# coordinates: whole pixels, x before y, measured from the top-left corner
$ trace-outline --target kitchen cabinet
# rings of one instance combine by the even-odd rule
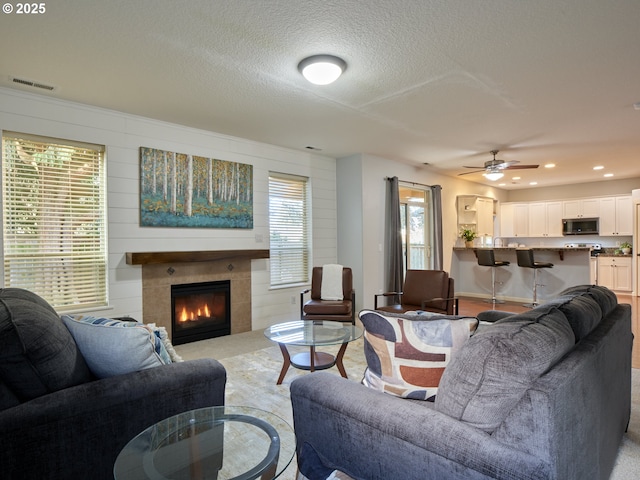
[[[633,236],[633,206],[631,196],[616,196],[614,197],[604,197],[599,199],[600,207],[599,236]]]
[[[501,205],[500,215],[501,227],[500,236],[505,238],[516,237],[527,237],[529,234],[529,203],[505,203]]]
[[[529,204],[528,215],[528,237],[562,237],[562,219],[563,209],[562,202],[557,201],[551,202],[534,202]]]
[[[494,200],[488,197],[472,196],[457,196],[458,214],[458,220],[459,228],[469,228],[475,231],[478,236],[489,236],[493,237],[494,233]]]
[[[587,198],[562,201],[563,207],[562,218],[572,219],[575,218],[596,218],[600,216],[600,199],[596,197],[597,198]]]
[[[597,284],[616,291],[632,292],[632,261],[631,257],[609,257],[599,256],[597,266]]]

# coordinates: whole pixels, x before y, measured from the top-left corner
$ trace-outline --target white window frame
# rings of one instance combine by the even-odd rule
[[[270,172],[269,177],[269,220],[270,242],[270,288],[280,288],[309,283],[309,266],[311,262],[310,187],[308,178],[289,174]]]
[[[59,312],[65,312],[98,309],[108,307],[108,281],[106,163],[105,146],[5,131],[2,136],[2,242],[3,258],[1,279],[5,288],[13,287],[30,290],[44,298]]]

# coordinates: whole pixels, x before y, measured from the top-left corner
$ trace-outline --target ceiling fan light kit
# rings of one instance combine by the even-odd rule
[[[489,180],[494,181],[501,179],[504,175],[503,173],[497,170],[493,171],[491,171],[484,174],[482,175]]]
[[[303,76],[310,82],[316,85],[327,85],[337,80],[346,69],[347,65],[343,59],[332,55],[315,55],[303,59],[298,65],[298,69]]]

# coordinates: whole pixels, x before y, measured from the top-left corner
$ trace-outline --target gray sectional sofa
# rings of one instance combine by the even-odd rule
[[[224,367],[215,360],[207,359],[173,363],[124,374],[98,379],[88,367],[72,336],[51,306],[41,298],[28,291],[8,288],[0,290],[0,477],[7,479],[83,479],[99,480],[113,479],[113,465],[118,454],[127,442],[147,427],[163,419],[191,409],[224,404],[226,373]],[[123,356],[114,363],[126,363]]]
[[[356,382],[323,372],[295,379],[291,386],[298,461],[302,473],[311,480],[326,478],[326,473],[337,469],[358,480],[420,479],[591,480],[610,478],[618,448],[629,421],[631,400],[631,306],[617,303],[615,295],[604,287],[578,286],[565,291],[552,301],[523,314],[503,314],[493,311],[478,316],[483,322],[447,365],[440,381],[434,402],[407,399],[374,390]]]

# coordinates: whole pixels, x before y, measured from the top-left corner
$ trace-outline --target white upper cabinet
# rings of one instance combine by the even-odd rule
[[[596,218],[600,216],[600,198],[585,198],[583,199],[566,200],[562,202],[563,209],[562,218],[570,219],[577,218]]]
[[[501,226],[500,237],[525,237],[529,236],[529,203],[505,203],[501,205],[500,214]]]
[[[562,222],[563,206],[561,201],[553,201],[551,202],[533,202],[529,204],[528,217],[528,236],[533,237],[562,237]]]
[[[478,212],[477,213],[477,232],[479,235],[490,236],[494,236],[494,203],[493,199],[487,198],[478,198],[477,205]]]
[[[633,235],[633,208],[631,196],[618,196],[614,197],[604,197],[599,199],[600,207],[599,236],[629,236]]]
[[[459,228],[470,228],[474,230],[478,236],[494,236],[494,200],[488,197],[472,196],[457,196],[458,220]]]

